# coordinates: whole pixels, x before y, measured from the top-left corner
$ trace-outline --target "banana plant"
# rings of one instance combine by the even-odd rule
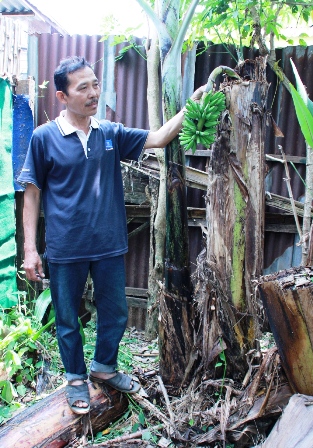
[[[296,112],[297,118],[299,122],[300,127],[304,137],[308,145],[313,149],[313,102],[309,99],[304,86],[301,80],[297,70],[292,60],[290,60],[294,73],[296,79],[297,89],[290,83],[291,93]]]
[[[307,144],[306,163],[306,172],[304,213],[303,220],[302,237],[300,241],[302,246],[302,254],[301,265],[305,266],[312,263],[309,254],[311,254],[313,242],[309,235],[313,235],[313,230],[311,207],[313,196],[313,168],[312,166],[313,158],[313,102],[308,97],[307,93],[296,68],[292,60],[290,60],[296,80],[297,91],[290,82],[290,90],[295,107],[297,118],[304,137]]]

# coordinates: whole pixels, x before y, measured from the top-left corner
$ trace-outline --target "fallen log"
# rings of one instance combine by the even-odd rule
[[[313,297],[313,267],[297,267],[266,276],[261,279],[259,286],[260,293],[281,359],[281,362],[293,392],[308,395],[313,395],[313,309],[312,305]]]
[[[313,397],[311,396],[297,394],[292,396],[280,419],[278,420],[267,439],[261,444],[253,448],[307,448],[313,446]]]
[[[89,388],[91,400],[89,414],[81,415],[74,414],[70,409],[65,398],[65,388],[63,387],[35,404],[17,414],[7,421],[0,430],[0,444],[1,448],[61,448],[77,437],[85,436],[88,433],[96,433],[104,429],[124,413],[128,406],[128,402],[127,397],[114,389],[93,383],[89,383]]]

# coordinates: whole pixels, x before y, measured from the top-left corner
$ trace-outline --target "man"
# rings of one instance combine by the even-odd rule
[[[107,121],[99,122],[93,116],[97,111],[100,89],[98,81],[89,63],[77,56],[62,60],[54,75],[57,99],[66,107],[59,117],[35,130],[32,137],[24,166],[18,180],[25,185],[23,220],[25,240],[24,247],[25,254],[24,267],[28,280],[40,281],[44,276],[41,260],[36,249],[36,233],[41,193],[45,215],[46,233],[46,255],[49,267],[51,295],[56,315],[56,324],[58,343],[67,378],[66,395],[69,405],[73,412],[80,414],[87,413],[91,407],[87,383],[87,373],[78,321],[78,310],[89,270],[94,284],[95,303],[97,310],[97,336],[94,358],[91,364],[89,377],[91,381],[107,384],[122,392],[135,393],[141,386],[127,375],[117,371],[117,357],[119,344],[127,324],[127,308],[125,293],[124,255],[127,251],[127,230],[120,163],[121,159],[137,160],[145,149],[166,146],[179,132],[183,119],[182,110],[156,132],[127,128],[120,124]],[[194,100],[200,98],[204,88],[200,88],[193,95]]]

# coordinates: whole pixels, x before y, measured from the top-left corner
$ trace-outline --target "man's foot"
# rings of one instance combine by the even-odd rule
[[[103,383],[108,385],[119,391],[126,393],[137,393],[141,388],[140,384],[135,381],[129,376],[120,372],[109,373],[99,372],[94,372],[92,370],[89,376],[90,381],[99,383]]]
[[[68,403],[73,412],[77,414],[85,414],[89,412],[90,408],[90,397],[88,387],[86,381],[80,380],[72,380],[74,381],[69,381],[65,392]]]

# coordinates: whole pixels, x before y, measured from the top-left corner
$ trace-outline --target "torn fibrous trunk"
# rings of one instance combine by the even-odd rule
[[[214,352],[218,354],[217,345],[226,345],[227,374],[233,378],[242,379],[247,368],[246,354],[254,346],[259,333],[258,306],[255,297],[255,280],[261,275],[263,266],[264,210],[264,194],[265,160],[264,148],[265,138],[265,114],[269,86],[265,78],[265,70],[266,64],[262,57],[249,63],[250,75],[250,80],[223,84],[223,89],[226,95],[227,110],[222,114],[217,141],[213,146],[208,175],[206,253],[202,255],[198,268],[197,293],[198,310],[202,318],[203,329],[199,334],[202,341],[202,365],[206,371],[211,367],[214,371]]]
[[[270,326],[274,336],[285,372],[291,387],[294,392],[310,395],[313,395],[313,309],[312,305],[313,297],[313,267],[296,267],[276,274],[272,274],[262,277],[259,287],[262,299],[268,318]]]

